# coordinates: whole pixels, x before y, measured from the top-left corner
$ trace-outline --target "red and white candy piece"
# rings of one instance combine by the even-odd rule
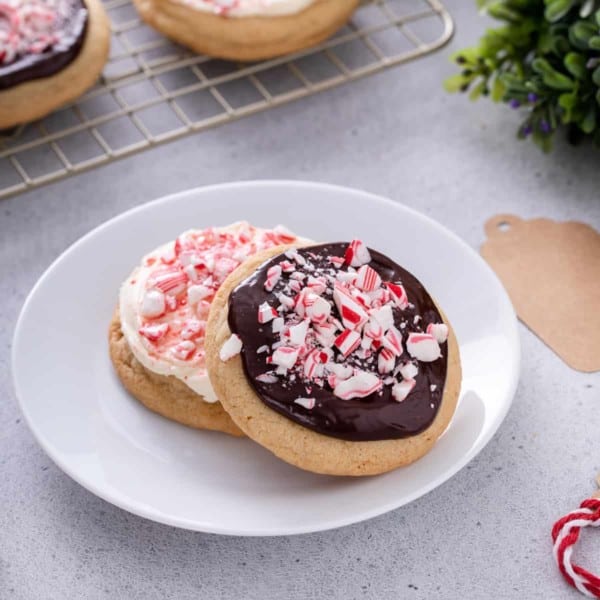
[[[331,312],[331,305],[324,298],[317,296],[312,303],[305,307],[305,315],[314,323],[320,325],[325,324],[329,317]]]
[[[349,294],[345,288],[338,284],[334,286],[333,298],[343,322],[344,326],[349,329],[359,329],[367,322],[368,316],[364,308]]]
[[[385,285],[391,294],[393,300],[397,307],[403,310],[407,308],[409,304],[408,299],[406,292],[404,288],[401,284],[396,283],[386,282]]]
[[[291,369],[294,365],[298,357],[299,352],[299,348],[294,348],[287,346],[281,346],[274,351],[271,357],[271,362],[276,365],[285,369]]]
[[[274,265],[267,270],[267,277],[265,282],[264,287],[266,291],[272,291],[277,283],[281,277],[282,269],[280,265]]]
[[[150,318],[156,318],[162,316],[166,310],[165,296],[160,290],[149,290],[145,292],[140,309],[140,313],[143,317]]]
[[[315,398],[298,397],[293,402],[309,410],[313,409],[315,405],[316,401]]]
[[[321,354],[318,349],[313,349],[308,353],[304,359],[304,364],[303,366],[305,378],[313,380],[318,377],[322,377],[324,372],[324,366]]]
[[[394,369],[396,356],[392,351],[387,348],[383,348],[380,352],[378,358],[378,372],[381,374],[385,374],[389,373]]]
[[[265,373],[259,375],[255,378],[258,382],[271,384],[273,383],[277,383],[279,380],[277,376],[272,373]]]
[[[381,284],[381,278],[377,272],[371,267],[365,264],[366,265],[361,266],[357,273],[355,284],[358,288],[366,292],[371,292],[377,289]]]
[[[397,402],[401,402],[406,399],[406,398],[415,386],[417,381],[411,379],[407,379],[400,382],[396,384],[392,387],[392,396]]]
[[[388,331],[394,324],[394,318],[392,308],[390,305],[385,305],[378,308],[374,308],[369,311],[370,320],[374,320],[379,323],[382,327],[384,333]]]
[[[350,329],[346,329],[335,339],[334,344],[341,353],[344,358],[346,358],[359,347],[361,341],[361,337],[359,333]]]
[[[390,350],[395,356],[399,356],[403,353],[402,336],[400,332],[396,327],[392,326],[385,335],[382,340],[382,345],[386,348]]]
[[[274,334],[278,333],[282,331],[284,327],[284,320],[282,317],[278,317],[272,320],[272,331]]]
[[[286,337],[291,345],[297,347],[304,345],[309,325],[309,320],[303,320],[303,321],[295,325],[289,327]]]
[[[407,350],[412,357],[422,362],[432,362],[438,359],[441,355],[441,351],[438,343],[434,336],[428,333],[410,333],[407,342]]]
[[[183,340],[190,340],[198,338],[203,336],[205,331],[205,322],[200,321],[195,319],[189,319],[184,325],[181,331],[180,336]]]
[[[242,348],[242,342],[240,337],[236,334],[232,334],[228,339],[223,345],[220,350],[219,356],[222,361],[225,362],[229,360],[241,352]]]
[[[258,311],[258,322],[261,324],[267,323],[271,321],[279,316],[277,311],[266,302],[264,302],[259,306]]]
[[[334,395],[340,399],[347,400],[354,398],[363,398],[379,390],[384,383],[375,375],[366,371],[360,371],[348,379],[338,383],[333,390]]]
[[[447,341],[449,333],[448,326],[443,323],[435,324],[431,323],[426,327],[426,332],[434,336],[439,344],[445,343]]]
[[[188,302],[191,304],[195,304],[209,297],[214,293],[213,289],[205,285],[189,285],[187,292]]]
[[[327,261],[331,262],[334,267],[339,269],[340,268],[344,265],[345,261],[346,260],[342,257],[333,256],[329,256]]]
[[[408,362],[410,363],[405,363],[401,365],[398,371],[405,380],[415,379],[418,373],[418,367],[412,363]]]
[[[348,264],[353,267],[358,267],[366,264],[371,261],[371,256],[365,244],[360,240],[355,239],[348,246],[344,256],[346,264]]]
[[[148,324],[140,327],[139,332],[145,338],[152,342],[156,342],[165,336],[169,330],[169,323],[163,323],[161,324]]]
[[[375,319],[371,318],[365,325],[363,331],[365,337],[370,339],[379,341],[383,338],[384,332],[383,326]]]
[[[187,340],[185,340],[180,342],[171,348],[171,352],[174,357],[179,360],[184,361],[190,359],[196,349],[196,346],[194,342]]]
[[[331,362],[326,365],[326,370],[335,375],[339,380],[345,380],[351,377],[353,373],[353,369],[348,365],[337,363],[333,363]]]
[[[153,278],[153,286],[165,294],[176,296],[186,290],[186,286],[188,279],[185,273],[177,269],[170,271],[157,273]]]
[[[326,323],[320,324],[314,324],[315,336],[319,344],[326,348],[330,348],[334,343],[336,339],[336,335],[337,327],[332,323]]]

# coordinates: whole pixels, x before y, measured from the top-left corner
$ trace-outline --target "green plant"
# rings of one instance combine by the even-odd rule
[[[600,0],[477,0],[478,7],[493,18],[505,22],[502,26],[487,30],[476,46],[457,51],[452,57],[462,70],[445,81],[445,88],[451,92],[469,92],[469,97],[474,100],[484,95],[497,102],[504,102],[524,113],[524,119],[518,130],[518,138],[531,138],[545,151],[550,150],[553,136],[557,129],[565,128],[569,141],[575,143],[590,137],[600,147]]]

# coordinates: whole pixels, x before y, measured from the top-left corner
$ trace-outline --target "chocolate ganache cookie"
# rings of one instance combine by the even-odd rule
[[[106,61],[109,47],[109,24],[100,0],[7,0],[0,4],[0,128],[5,128],[39,118],[79,96],[96,81]]]
[[[342,475],[367,475],[381,473],[412,462],[426,453],[447,427],[456,407],[462,375],[456,338],[441,309],[413,275],[379,252],[367,248],[361,241],[331,243],[280,252],[265,251],[234,271],[223,284],[211,307],[206,335],[207,365],[211,382],[228,413],[243,432],[287,462],[312,472]]]

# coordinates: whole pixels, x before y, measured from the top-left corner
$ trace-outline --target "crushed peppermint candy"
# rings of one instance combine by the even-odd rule
[[[220,350],[219,356],[221,360],[225,362],[237,355],[241,352],[242,348],[242,342],[239,336],[233,333],[228,339],[222,346]]]
[[[289,400],[311,411],[315,406],[314,390],[326,390],[341,401],[381,396],[387,387],[390,400],[403,403],[414,390],[420,377],[428,377],[418,364],[434,362],[442,357],[440,345],[446,341],[448,334],[447,325],[433,321],[431,312],[425,315],[406,314],[407,309],[414,308],[401,281],[386,281],[378,264],[362,241],[356,239],[346,246],[343,257],[329,255],[319,256],[307,248],[299,251],[294,249],[271,261],[262,280],[265,294],[259,294],[264,301],[259,305],[257,320],[259,325],[270,323],[270,343],[261,345],[256,352],[259,365],[264,364],[265,372],[255,377],[256,382],[271,384],[278,382],[285,390],[292,382],[296,391],[301,384],[303,392]],[[423,387],[432,393],[439,387],[425,378]],[[235,292],[243,294],[243,285]]]
[[[204,338],[210,306],[220,286],[228,275],[247,258],[263,250],[299,240],[285,228],[277,227],[271,230],[260,229],[242,221],[227,227],[186,231],[173,242],[164,246],[144,257],[142,264],[131,283],[140,289],[135,308],[139,324],[138,332],[147,350],[152,356],[164,358],[169,361],[196,368],[201,372],[205,372]],[[275,328],[284,324],[274,301],[273,306],[266,303],[258,309],[257,318],[259,322]],[[241,351],[241,342],[233,338],[226,343],[220,352],[225,361]]]
[[[0,66],[11,64],[23,56],[30,55],[39,55],[51,49],[60,52],[66,51],[74,42],[74,38],[78,32],[82,31],[87,17],[87,11],[80,1],[72,0],[4,0],[0,5]]]

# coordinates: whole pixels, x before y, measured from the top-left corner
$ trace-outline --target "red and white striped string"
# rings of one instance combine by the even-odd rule
[[[572,557],[574,546],[578,540],[581,528],[590,526],[595,527],[600,527],[600,497],[593,497],[583,501],[578,509],[570,512],[555,523],[552,530],[553,548],[554,557],[561,572],[566,581],[587,597],[600,599],[600,578],[572,562]]]

